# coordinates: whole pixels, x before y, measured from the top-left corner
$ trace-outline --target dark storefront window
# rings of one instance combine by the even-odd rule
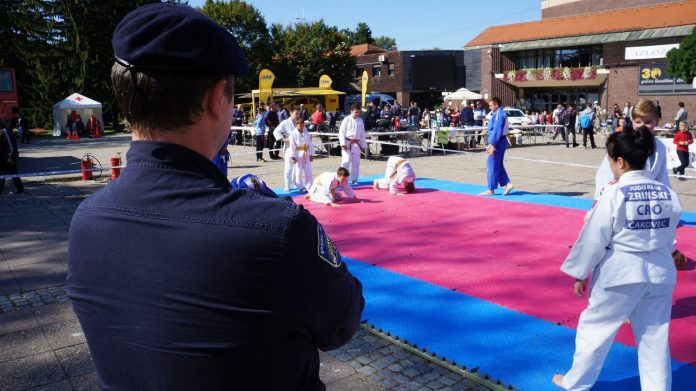
[[[372,76],[375,77],[380,77],[381,75],[381,66],[379,65],[373,65],[372,68]]]
[[[360,67],[357,67],[355,77],[357,78],[361,78],[362,76],[363,71],[364,73],[364,68]]]
[[[588,46],[586,47],[555,49],[545,49],[522,51],[516,53],[516,61],[517,69],[530,69],[552,67],[571,67],[594,66],[599,66],[602,56],[602,46]]]

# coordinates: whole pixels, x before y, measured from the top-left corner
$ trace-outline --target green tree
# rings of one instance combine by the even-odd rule
[[[373,44],[374,40],[372,37],[372,32],[368,25],[364,22],[360,22],[357,26],[355,31],[353,35],[353,45],[364,44]]]
[[[323,20],[310,23],[300,23],[290,26],[284,26],[277,24],[272,25],[271,30],[273,49],[273,65],[270,69],[276,74],[276,85],[292,87],[299,86],[317,86],[320,75],[326,73],[333,79],[333,87],[339,90],[347,88],[355,73],[355,58],[350,55],[350,46],[346,41],[346,36],[335,27],[326,25]]]
[[[691,82],[696,76],[696,28],[693,29],[691,34],[682,41],[679,48],[671,49],[667,54],[667,71],[669,75],[683,79],[687,82]]]
[[[397,41],[393,38],[385,36],[379,36],[374,39],[374,45],[389,51],[393,51],[398,50],[396,42]]]
[[[213,19],[233,34],[238,41],[250,65],[249,74],[245,77],[236,80],[236,90],[240,92],[246,92],[258,87],[258,74],[262,68],[268,67],[272,60],[272,49],[270,33],[264,18],[254,6],[241,0],[235,0],[228,2],[217,0],[208,0],[199,10]]]

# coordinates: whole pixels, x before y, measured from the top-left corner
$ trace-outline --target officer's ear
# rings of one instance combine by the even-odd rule
[[[231,78],[227,79],[224,78],[217,81],[209,90],[205,97],[204,107],[206,107],[208,112],[216,119],[220,119],[227,112],[230,105],[233,105],[233,95],[228,92],[233,89],[233,86],[227,84],[233,82]]]

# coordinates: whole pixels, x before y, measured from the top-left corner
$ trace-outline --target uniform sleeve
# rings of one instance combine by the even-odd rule
[[[588,275],[603,258],[612,239],[614,228],[614,223],[617,217],[616,212],[615,200],[616,200],[617,185],[612,185],[602,196],[596,205],[591,211],[587,221],[583,227],[577,240],[568,256],[561,267],[561,270],[567,274],[577,279],[585,279]]]
[[[341,146],[345,146],[346,144],[346,133],[348,125],[348,122],[351,120],[347,117],[345,118],[344,118],[339,129],[339,135],[338,133],[339,141],[339,142]]]
[[[299,205],[300,211],[293,220],[287,232],[284,258],[286,262],[286,291],[284,308],[286,319],[310,339],[317,348],[327,350],[338,348],[348,342],[357,331],[365,301],[362,294],[362,285],[350,272],[341,258],[340,253],[323,228],[309,212]]]
[[[489,144],[495,145],[499,142],[503,132],[503,122],[500,117],[500,115],[497,111],[492,114],[491,120],[489,124],[489,134],[488,136]]]
[[[363,149],[367,149],[366,133],[364,125],[364,123],[363,123],[361,135],[360,141]]]
[[[282,126],[284,126],[284,124],[282,121],[278,126],[277,125],[273,131],[273,134],[276,140],[281,140],[283,139]]]
[[[594,200],[598,200],[600,197],[605,186],[612,181],[616,179],[615,178],[610,168],[607,155],[605,155],[595,175],[595,189]]]
[[[288,136],[289,140],[289,156],[293,157],[298,158],[299,156],[297,149],[298,144],[297,141],[298,141],[296,136],[295,138],[295,134],[291,134]]]
[[[654,179],[660,182],[666,186],[671,189],[671,182],[670,184],[667,168],[667,150],[665,145],[659,140],[655,139],[655,159],[653,167],[650,167],[650,169],[653,174]]]
[[[315,151],[314,146],[312,141],[312,137],[309,133],[305,133],[307,134],[308,156],[310,156],[314,155]]]

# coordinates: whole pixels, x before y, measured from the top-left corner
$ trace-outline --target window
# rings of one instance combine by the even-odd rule
[[[395,64],[393,63],[389,63],[388,66],[388,75],[391,76],[395,76]]]
[[[361,78],[363,73],[364,69],[363,67],[357,67],[355,77],[357,78]]]
[[[10,92],[14,91],[13,85],[12,74],[10,71],[0,71],[0,92]]]
[[[375,77],[380,77],[381,75],[381,65],[373,65],[372,68],[372,76]]]

